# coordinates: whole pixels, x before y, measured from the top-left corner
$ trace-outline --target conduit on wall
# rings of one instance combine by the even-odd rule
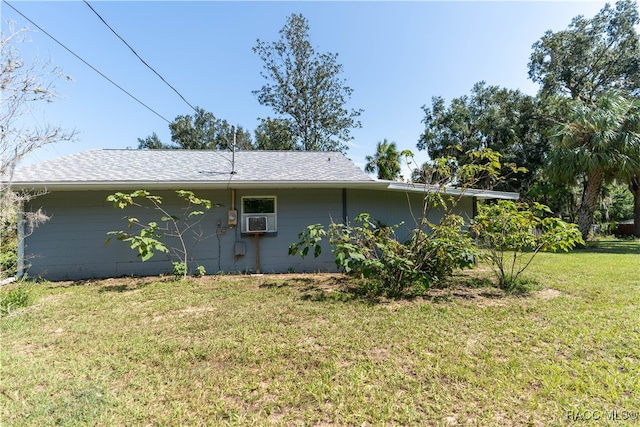
[[[256,267],[255,265],[256,274],[261,274],[260,261],[260,234],[262,233],[253,233],[255,234],[255,238],[256,258]]]

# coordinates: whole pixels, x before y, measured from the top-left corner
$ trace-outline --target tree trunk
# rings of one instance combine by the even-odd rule
[[[598,201],[602,184],[604,180],[604,171],[598,170],[587,175],[582,196],[581,204],[578,214],[578,226],[584,240],[588,239],[594,219],[594,214]]]
[[[640,171],[630,176],[628,185],[630,190],[634,197],[634,222],[633,233],[635,237],[640,237]]]

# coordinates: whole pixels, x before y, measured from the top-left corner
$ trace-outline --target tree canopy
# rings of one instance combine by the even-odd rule
[[[640,22],[636,2],[631,0],[620,0],[613,6],[606,4],[602,10],[590,20],[580,16],[575,17],[566,30],[555,32],[547,31],[541,39],[534,44],[529,64],[529,76],[533,81],[541,84],[541,95],[561,95],[585,101],[593,99],[600,92],[615,89],[628,91],[637,96],[640,96],[640,41],[635,28]]]
[[[302,14],[291,14],[284,27],[279,31],[280,39],[274,42],[267,42],[259,40],[253,50],[264,63],[264,71],[260,74],[269,82],[260,89],[252,92],[261,104],[272,108],[279,120],[276,124],[281,131],[285,125],[292,138],[291,142],[284,145],[302,150],[319,151],[346,151],[348,147],[346,143],[353,138],[350,133],[352,129],[362,127],[357,118],[363,110],[348,109],[347,105],[353,91],[340,76],[344,67],[337,62],[337,53],[317,53],[311,43],[309,35],[309,24]],[[273,125],[273,121],[265,123],[266,127]]]
[[[143,149],[210,149],[225,150],[231,148],[234,136],[232,126],[225,120],[216,118],[214,114],[198,107],[193,115],[179,115],[169,125],[173,144],[166,144],[162,142],[155,132],[143,139],[138,137],[138,148]],[[250,133],[244,130],[240,125],[236,127],[236,148],[241,149],[253,149]]]
[[[567,109],[554,110],[553,118],[562,125],[549,154],[549,170],[551,179],[575,182],[583,186],[578,219],[584,238],[593,221],[593,214],[604,182],[616,177],[626,180],[634,197],[636,234],[640,237],[640,189],[636,183],[640,172],[638,152],[639,134],[635,104],[640,96],[640,37],[635,27],[640,24],[636,1],[622,0],[612,6],[608,4],[590,20],[578,15],[565,30],[554,33],[549,31],[534,45],[529,66],[529,75],[532,80],[541,84],[539,95],[542,102],[548,105],[562,103],[562,99],[570,99]]]
[[[367,163],[365,166],[365,172],[372,173],[376,172],[378,179],[387,180],[394,180],[398,178],[401,172],[400,155],[395,142],[390,142],[385,139],[382,141],[377,143],[375,154],[366,156]]]
[[[505,168],[512,164],[526,168],[527,172],[520,172],[497,186],[498,189],[523,192],[536,180],[536,173],[544,163],[544,157],[548,147],[548,139],[540,131],[538,119],[538,100],[519,91],[493,86],[487,86],[485,82],[478,82],[473,87],[470,94],[453,99],[447,108],[443,97],[433,97],[431,107],[423,106],[425,129],[417,145],[419,150],[427,150],[430,158],[451,157],[459,165],[471,163],[470,154],[486,147],[500,153]],[[487,189],[495,183],[483,182]],[[507,176],[508,172],[506,168],[502,176]]]
[[[299,149],[295,142],[292,132],[292,124],[286,119],[277,119],[267,118],[265,119],[261,119],[261,122],[255,131],[255,148],[259,150],[294,150]]]
[[[549,155],[549,172],[552,179],[581,185],[583,189],[578,221],[582,236],[586,239],[590,231],[602,186],[606,180],[621,176],[627,178],[640,169],[640,100],[626,97],[618,92],[611,91],[600,94],[592,103],[573,101],[571,110],[566,122],[559,126],[554,138],[555,143]]]

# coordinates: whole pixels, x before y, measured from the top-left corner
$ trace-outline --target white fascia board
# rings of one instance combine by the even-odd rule
[[[394,181],[373,180],[369,181],[235,181],[231,179],[227,181],[116,181],[32,182],[20,182],[11,184],[13,188],[25,191],[96,191],[100,190],[109,191],[136,190],[140,189],[155,190],[187,189],[191,190],[262,189],[348,188],[353,189],[370,189],[412,192],[416,193],[439,192],[445,194],[458,195],[462,193],[467,196],[483,199],[498,199],[515,200],[519,199],[518,193],[475,189],[467,189],[463,191],[457,188],[449,187],[442,188],[434,185],[406,183]]]
[[[519,199],[519,194],[514,192],[509,192],[475,189],[466,189],[462,190],[454,187],[442,187],[428,184],[406,183],[401,182],[387,181],[389,190],[396,191],[403,191],[419,193],[424,193],[439,192],[443,194],[460,195],[475,197],[479,199],[494,199],[517,200]]]
[[[146,190],[197,189],[213,190],[220,189],[269,189],[324,188],[354,188],[358,189],[373,188],[381,189],[386,188],[386,184],[373,181],[236,181],[231,180],[227,181],[118,181],[50,182],[20,182],[11,184],[13,188],[29,191],[38,191],[42,190],[53,191],[85,191],[106,190],[110,191],[148,189]]]

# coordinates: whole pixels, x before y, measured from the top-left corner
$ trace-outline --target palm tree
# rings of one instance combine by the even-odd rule
[[[640,139],[638,135],[639,115],[638,100],[628,98],[617,92],[606,92],[590,103],[575,101],[572,106],[567,123],[560,126],[558,131],[554,136],[554,144],[549,157],[550,172],[552,177],[561,182],[581,183],[583,187],[580,207],[578,213],[578,225],[584,239],[588,237],[593,221],[602,185],[607,180],[622,174],[627,174],[640,167]]]
[[[372,156],[366,156],[367,163],[365,166],[365,171],[369,173],[373,173],[377,171],[377,175],[378,179],[389,180],[394,180],[400,176],[401,169],[400,162],[400,154],[397,150],[396,143],[394,142],[389,143],[385,138],[382,142],[378,142],[376,146],[376,153]]]
[[[630,190],[634,197],[634,229],[633,233],[636,237],[640,237],[640,169],[639,169],[629,174],[628,179],[628,185]]]

